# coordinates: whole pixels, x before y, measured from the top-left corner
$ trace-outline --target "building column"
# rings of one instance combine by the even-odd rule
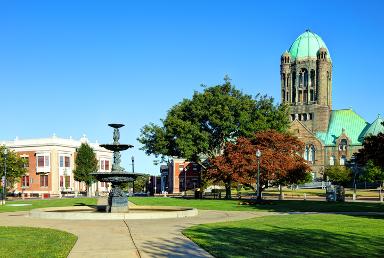
[[[292,103],[292,89],[290,81],[291,76],[292,75],[288,74],[288,78],[287,79],[289,92],[288,99],[289,103]]]
[[[308,80],[307,95],[307,103],[309,104],[311,100],[310,97],[310,89],[312,88],[311,85],[311,77],[309,72],[308,76]]]
[[[295,103],[298,103],[300,101],[299,98],[299,93],[298,95],[299,89],[300,84],[299,77],[300,79],[299,74],[298,72],[296,75],[296,91],[295,89],[296,93],[296,96]]]

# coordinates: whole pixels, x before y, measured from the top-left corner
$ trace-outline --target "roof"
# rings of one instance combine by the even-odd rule
[[[45,148],[49,149],[50,147],[71,148],[75,149],[79,147],[83,143],[88,143],[95,151],[112,154],[112,152],[100,146],[98,142],[92,143],[89,140],[85,135],[77,141],[71,137],[68,139],[57,137],[55,134],[51,137],[45,138],[23,139],[19,139],[17,136],[14,140],[8,141],[4,141],[0,142],[0,145],[4,145],[12,149],[17,150],[24,149],[33,150],[37,148]]]
[[[344,109],[340,110],[334,110],[331,112],[331,116],[327,132],[317,132],[316,137],[322,141],[326,145],[336,145],[336,139],[340,137],[344,130],[345,133],[351,141],[351,145],[362,145],[363,138],[366,131],[370,124],[364,120],[361,116],[356,113],[351,109]]]
[[[314,33],[309,30],[307,30],[299,36],[292,44],[289,49],[289,52],[291,56],[292,60],[310,58],[315,58],[317,57],[317,53],[320,48],[324,48],[326,49],[328,53],[327,57],[330,61],[331,59],[330,54],[328,49],[321,37]]]
[[[375,136],[379,134],[380,133],[384,133],[384,126],[382,124],[384,120],[378,115],[377,119],[368,127],[364,134],[364,138],[365,137],[369,135],[375,135]]]

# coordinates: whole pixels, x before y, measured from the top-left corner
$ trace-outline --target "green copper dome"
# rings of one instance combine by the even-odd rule
[[[308,30],[307,30],[299,36],[292,44],[289,49],[289,54],[291,55],[292,61],[298,59],[312,58],[316,58],[317,57],[317,53],[320,48],[324,48],[328,51],[327,58],[329,60],[331,60],[329,51],[323,40],[316,34]]]

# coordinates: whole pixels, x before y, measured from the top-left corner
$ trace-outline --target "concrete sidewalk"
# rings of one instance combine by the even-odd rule
[[[21,226],[51,228],[66,231],[74,234],[78,236],[78,240],[68,256],[72,258],[79,257],[83,258],[88,257],[179,257],[211,257],[211,255],[199,247],[187,238],[181,233],[183,229],[194,225],[206,223],[237,220],[246,219],[259,216],[273,215],[279,213],[261,212],[237,212],[215,211],[199,211],[199,215],[195,217],[175,219],[141,220],[117,220],[113,221],[99,220],[57,220],[30,218],[26,216],[29,212],[0,213],[0,226]]]

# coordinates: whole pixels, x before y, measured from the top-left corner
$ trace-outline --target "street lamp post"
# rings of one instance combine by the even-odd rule
[[[132,173],[135,173],[134,166],[134,156],[131,157],[132,165]],[[135,190],[134,192],[135,189],[134,184],[134,179],[133,182],[132,187],[133,185],[132,190],[134,195]]]
[[[184,168],[184,190],[186,196],[187,186],[187,171],[185,167]]]
[[[258,164],[257,179],[257,184],[256,188],[257,186],[256,192],[257,200],[261,199],[260,198],[260,183],[259,185],[260,179],[260,163],[261,151],[258,149],[257,148],[256,155]]]
[[[6,166],[7,162],[8,151],[6,147],[3,152],[4,156],[4,169],[3,184],[2,201],[5,206],[6,194],[6,180],[7,174],[6,176],[7,170]]]

